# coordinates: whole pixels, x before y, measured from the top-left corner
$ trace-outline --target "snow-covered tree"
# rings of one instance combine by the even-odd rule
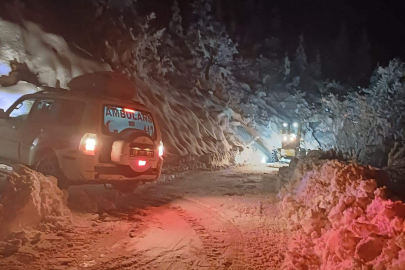
[[[308,68],[309,72],[308,72],[311,77],[318,80],[321,79],[322,75],[322,71],[321,56],[319,49],[316,52],[315,60],[310,63]]]
[[[299,40],[299,45],[296,51],[295,58],[293,62],[293,66],[295,71],[295,73],[297,76],[301,76],[305,70],[306,70],[308,65],[307,58],[305,51],[304,44],[304,39],[303,35],[300,35]]]
[[[334,77],[338,79],[342,79],[345,77],[347,70],[348,66],[349,54],[349,39],[347,27],[346,23],[342,23],[340,29],[339,35],[335,43],[333,55],[332,59],[332,63],[329,63],[333,66],[332,69],[333,69],[332,73]]]
[[[279,8],[276,5],[271,11],[272,20],[271,21],[271,28],[273,35],[274,35],[278,36],[281,32],[281,17]]]
[[[229,36],[224,25],[222,23],[215,21],[211,13],[212,0],[194,0],[193,5],[194,13],[197,17],[197,22],[190,25],[187,35],[186,43],[192,56],[196,58],[197,67],[203,70],[205,80],[209,82],[211,69],[216,65],[221,73],[221,76],[225,77],[230,73],[227,69],[228,64],[233,60],[233,56],[238,53],[237,46]]]
[[[182,24],[182,18],[180,14],[180,9],[177,0],[175,0],[171,9],[173,13],[172,18],[172,19],[169,24],[169,31],[172,33],[174,33],[181,37],[183,36],[184,32]]]
[[[364,29],[363,33],[360,41],[356,49],[355,54],[353,58],[353,72],[356,76],[356,82],[358,82],[362,84],[365,84],[369,82],[369,78],[371,71],[372,65],[371,61],[370,52],[371,46],[368,40],[367,33]]]

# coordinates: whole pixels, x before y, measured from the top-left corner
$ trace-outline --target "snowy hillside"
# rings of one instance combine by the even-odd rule
[[[169,157],[174,156],[172,164],[179,156],[187,159],[200,158],[203,163],[213,165],[224,165],[236,159],[240,163],[255,159],[253,154],[257,153],[256,162],[262,158],[262,154],[252,150],[244,156],[236,155],[238,149],[242,149],[248,142],[254,142],[253,135],[246,131],[244,140],[238,133],[238,127],[243,126],[242,119],[239,115],[204,96],[184,94],[167,84],[151,79],[144,82],[141,78],[133,76],[138,88],[138,99],[157,113],[158,120],[162,127],[163,137]],[[22,95],[38,91],[37,86],[41,85],[66,87],[71,78],[81,74],[110,69],[109,65],[79,56],[69,47],[63,38],[43,31],[39,26],[32,23],[26,22],[23,28],[15,24],[0,19],[1,28],[6,30],[0,36],[2,41],[0,58],[3,74],[0,90],[0,108],[6,109]],[[29,72],[38,81],[31,81],[23,76]],[[20,62],[26,64],[26,68],[21,68]],[[246,149],[245,153],[250,150]]]

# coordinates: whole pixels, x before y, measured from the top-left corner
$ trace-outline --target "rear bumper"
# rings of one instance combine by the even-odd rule
[[[159,157],[157,161],[151,163],[151,167],[147,170],[143,172],[137,172],[131,169],[131,167],[126,165],[119,165],[112,163],[98,163],[98,156],[88,156],[80,154],[74,159],[64,159],[62,170],[67,178],[75,182],[106,182],[126,180],[151,181],[157,180],[160,176],[163,164],[163,159]]]

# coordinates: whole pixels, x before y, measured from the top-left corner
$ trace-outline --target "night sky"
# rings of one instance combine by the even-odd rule
[[[272,21],[272,9],[277,6],[280,12],[283,38],[289,40],[291,44],[285,44],[289,50],[296,46],[298,35],[302,34],[315,46],[333,42],[337,38],[342,22],[346,23],[350,36],[351,47],[359,40],[363,31],[366,30],[372,47],[372,59],[383,64],[395,57],[405,58],[405,1],[392,1],[376,0],[372,1],[362,0],[351,1],[347,0],[336,1],[320,0],[279,0],[275,1],[257,0],[250,1],[244,0],[221,0],[221,10],[223,14],[223,20],[228,23],[232,13],[236,14],[239,29],[251,23],[252,19],[261,18],[262,26],[269,37],[275,34],[269,29]],[[187,23],[187,15],[191,11],[188,4],[189,0],[179,0],[183,11],[183,16]],[[159,12],[159,8],[151,1],[149,6]],[[169,10],[162,8],[161,13],[163,17]]]
[[[405,1],[389,1],[379,0],[375,1],[357,0],[329,1],[315,0],[303,1],[285,0],[276,2],[282,12],[283,22],[283,28],[289,33],[296,34],[302,32],[313,38],[325,41],[335,38],[338,34],[342,22],[347,23],[351,41],[357,41],[365,27],[372,47],[373,58],[385,61],[397,56],[403,57],[405,53]]]
[[[271,24],[273,19],[272,10],[277,6],[281,20],[281,32],[278,37],[283,40],[284,50],[293,52],[298,44],[298,35],[304,34],[309,54],[321,46],[326,47],[335,42],[339,34],[339,30],[342,23],[346,23],[350,36],[350,47],[354,48],[360,39],[362,34],[365,29],[372,47],[371,54],[374,65],[378,62],[383,65],[387,64],[389,60],[395,57],[405,58],[405,1],[368,0],[343,0],[339,1],[319,0],[233,0],[219,0],[221,5],[214,4],[214,12],[219,5],[222,14],[220,19],[229,26],[232,18],[237,22],[237,35],[246,35],[254,29],[263,28],[259,40],[278,35],[271,30]],[[56,27],[51,26],[61,24],[65,25],[71,24],[72,31],[80,30],[80,23],[86,23],[86,18],[79,18],[76,13],[89,8],[91,1],[75,0],[54,1],[50,0],[23,0],[32,10],[31,19],[40,20],[46,17],[54,18],[54,23],[43,23],[47,30],[58,32]],[[171,7],[174,0],[137,0],[137,10],[140,15],[146,15],[153,11],[157,14],[156,28],[162,28],[167,26],[171,18]],[[180,6],[185,28],[193,19],[190,4],[193,0],[178,0]],[[47,17],[37,11],[40,2],[42,7],[50,7]],[[14,20],[15,16],[10,15],[3,9],[0,14]],[[9,0],[2,0],[0,6],[4,3],[13,1]],[[124,0],[110,0],[117,3]],[[253,20],[256,20],[256,25],[252,26]],[[70,20],[74,15],[75,21]],[[57,20],[64,20],[64,22],[57,22]],[[68,32],[65,28],[64,35]],[[39,14],[35,19],[35,14]]]

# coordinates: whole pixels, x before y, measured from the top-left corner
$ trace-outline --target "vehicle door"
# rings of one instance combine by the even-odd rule
[[[22,149],[21,153],[22,161],[28,164],[32,163],[32,154],[34,149],[37,148],[49,147],[56,151],[58,150],[65,149],[71,145],[71,136],[76,132],[81,121],[84,109],[84,103],[79,101],[69,100],[57,98],[38,98],[32,110],[29,123],[27,126],[27,132],[24,132],[22,139]]]
[[[26,99],[22,98],[12,105],[9,109],[0,120],[0,156],[6,158],[16,161],[19,161],[19,150],[21,143],[21,138],[24,128],[29,120],[30,113],[35,102],[35,98],[30,98]]]
[[[55,122],[56,115],[55,114],[55,100],[52,98],[48,98],[38,98],[37,99],[32,109],[29,123],[24,127],[24,131],[21,137],[21,151],[20,155],[22,163],[30,163],[30,158],[35,148],[41,141],[45,141],[46,133],[52,126]]]

